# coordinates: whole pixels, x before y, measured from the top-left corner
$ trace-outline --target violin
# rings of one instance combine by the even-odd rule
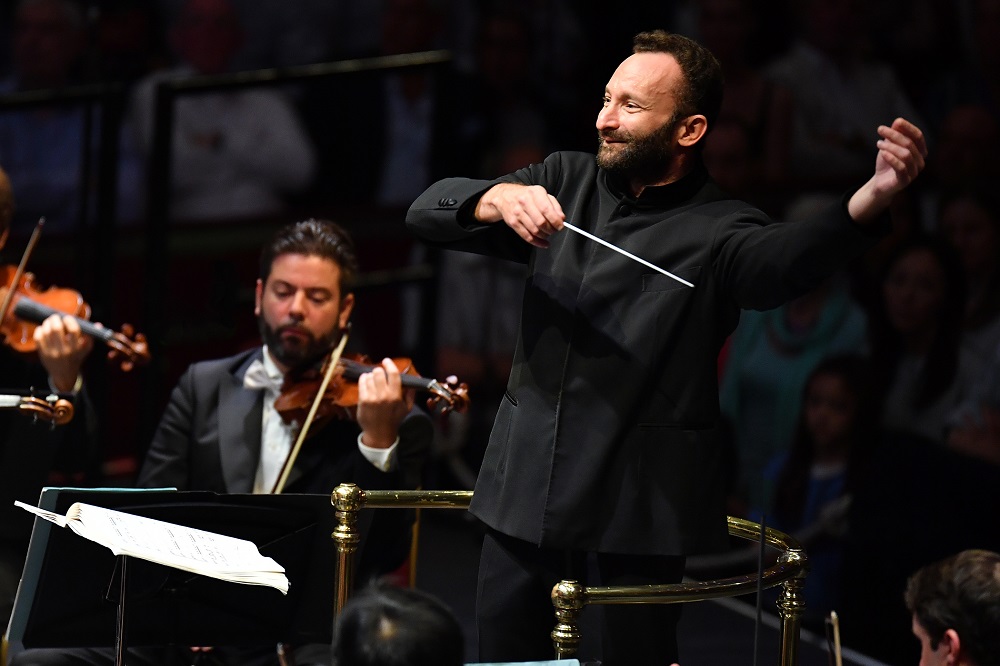
[[[348,419],[353,418],[353,410],[357,407],[359,399],[358,378],[378,366],[371,363],[369,358],[363,354],[341,355],[338,361],[334,376],[327,386],[314,418],[317,422],[332,418]],[[402,387],[431,393],[426,402],[427,408],[433,413],[446,414],[453,410],[462,413],[467,410],[469,403],[467,383],[460,383],[454,375],[447,377],[444,382],[419,376],[410,358],[393,358],[393,363],[399,368]],[[303,423],[317,395],[329,361],[328,356],[321,369],[312,369],[287,377],[274,406],[285,422]]]
[[[359,400],[358,378],[375,367],[363,355],[344,358],[343,351],[348,339],[347,331],[343,330],[337,346],[325,358],[321,370],[308,370],[290,381],[287,376],[281,392],[274,406],[285,422],[299,421],[300,426],[298,435],[286,459],[271,493],[278,494],[282,492],[304,441],[309,436],[311,426],[318,421],[338,416],[342,418],[354,418],[354,410]],[[452,410],[464,411],[468,407],[467,384],[458,384],[457,377],[449,377],[445,384],[432,380],[424,380],[416,372],[410,359],[394,359],[398,369],[402,365],[401,382],[404,387],[431,391],[432,395],[427,404],[429,409],[445,413]]]
[[[14,395],[0,395],[0,409],[14,409],[23,415],[30,416],[35,419],[49,422],[53,425],[65,425],[72,420],[74,413],[73,404],[68,400],[55,395],[50,395],[44,398],[32,396]]]
[[[136,332],[129,324],[123,325],[120,333],[101,327],[89,321],[91,310],[80,293],[68,288],[50,287],[43,290],[37,287],[33,273],[23,273],[18,277],[17,267],[3,264],[0,268],[0,291],[5,302],[9,298],[12,305],[0,321],[0,332],[6,345],[21,353],[34,353],[38,348],[33,336],[35,329],[49,316],[56,313],[70,315],[75,319],[83,333],[103,342],[109,347],[108,358],[126,372],[151,360],[148,345],[144,335]]]

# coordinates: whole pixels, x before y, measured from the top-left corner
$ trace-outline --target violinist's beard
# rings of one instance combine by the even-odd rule
[[[269,351],[277,361],[286,367],[293,370],[313,363],[329,352],[340,339],[341,332],[335,329],[325,336],[318,338],[312,335],[305,342],[291,343],[282,338],[281,332],[296,326],[287,324],[272,329],[262,317],[258,317],[258,324],[261,336]]]
[[[598,166],[606,171],[631,179],[636,178],[643,180],[656,180],[669,169],[675,153],[672,143],[672,138],[677,118],[673,116],[663,126],[644,136],[638,136],[626,131],[618,131],[598,132],[599,144],[596,160]],[[617,152],[613,152],[602,142],[606,138],[628,142],[619,145]]]

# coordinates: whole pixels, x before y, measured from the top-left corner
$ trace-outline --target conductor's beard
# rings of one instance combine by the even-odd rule
[[[676,153],[673,143],[673,134],[677,121],[677,117],[672,117],[669,121],[649,134],[638,136],[625,130],[598,132],[599,143],[596,160],[598,166],[611,174],[629,179],[655,181],[668,171]],[[605,143],[606,139],[620,142],[613,147]]]

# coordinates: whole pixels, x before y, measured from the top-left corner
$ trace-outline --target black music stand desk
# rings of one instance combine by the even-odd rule
[[[335,545],[330,537],[335,519],[329,495],[227,495],[199,491],[45,488],[38,506],[63,515],[74,502],[83,502],[252,541],[263,555],[271,557],[285,568],[290,585],[287,596],[270,587],[233,583],[183,571],[131,557],[127,558],[126,599],[120,599],[122,561],[111,550],[38,517],[35,521],[25,564],[8,630],[8,640],[29,647],[113,647],[118,640],[130,647],[156,645],[222,645],[239,646],[327,643],[331,640],[335,558]],[[124,636],[118,635],[118,606],[124,607]]]

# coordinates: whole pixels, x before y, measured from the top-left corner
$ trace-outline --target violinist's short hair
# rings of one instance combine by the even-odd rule
[[[356,279],[359,269],[354,243],[346,230],[339,225],[329,220],[311,218],[306,220],[286,225],[279,229],[268,244],[263,247],[260,260],[259,275],[262,282],[266,283],[272,268],[274,260],[279,256],[287,254],[298,254],[308,256],[317,256],[329,259],[340,268],[340,286],[342,293],[347,293]]]
[[[461,627],[452,611],[436,597],[416,589],[394,587],[384,583],[377,583],[350,599],[337,620],[333,645],[333,666],[461,666],[464,662],[464,640]]]
[[[962,648],[977,665],[993,664],[1000,653],[1000,554],[985,550],[966,550],[941,561],[924,567],[910,577],[905,590],[906,607],[928,634],[932,648],[936,648],[948,629],[953,629],[959,636]]]

